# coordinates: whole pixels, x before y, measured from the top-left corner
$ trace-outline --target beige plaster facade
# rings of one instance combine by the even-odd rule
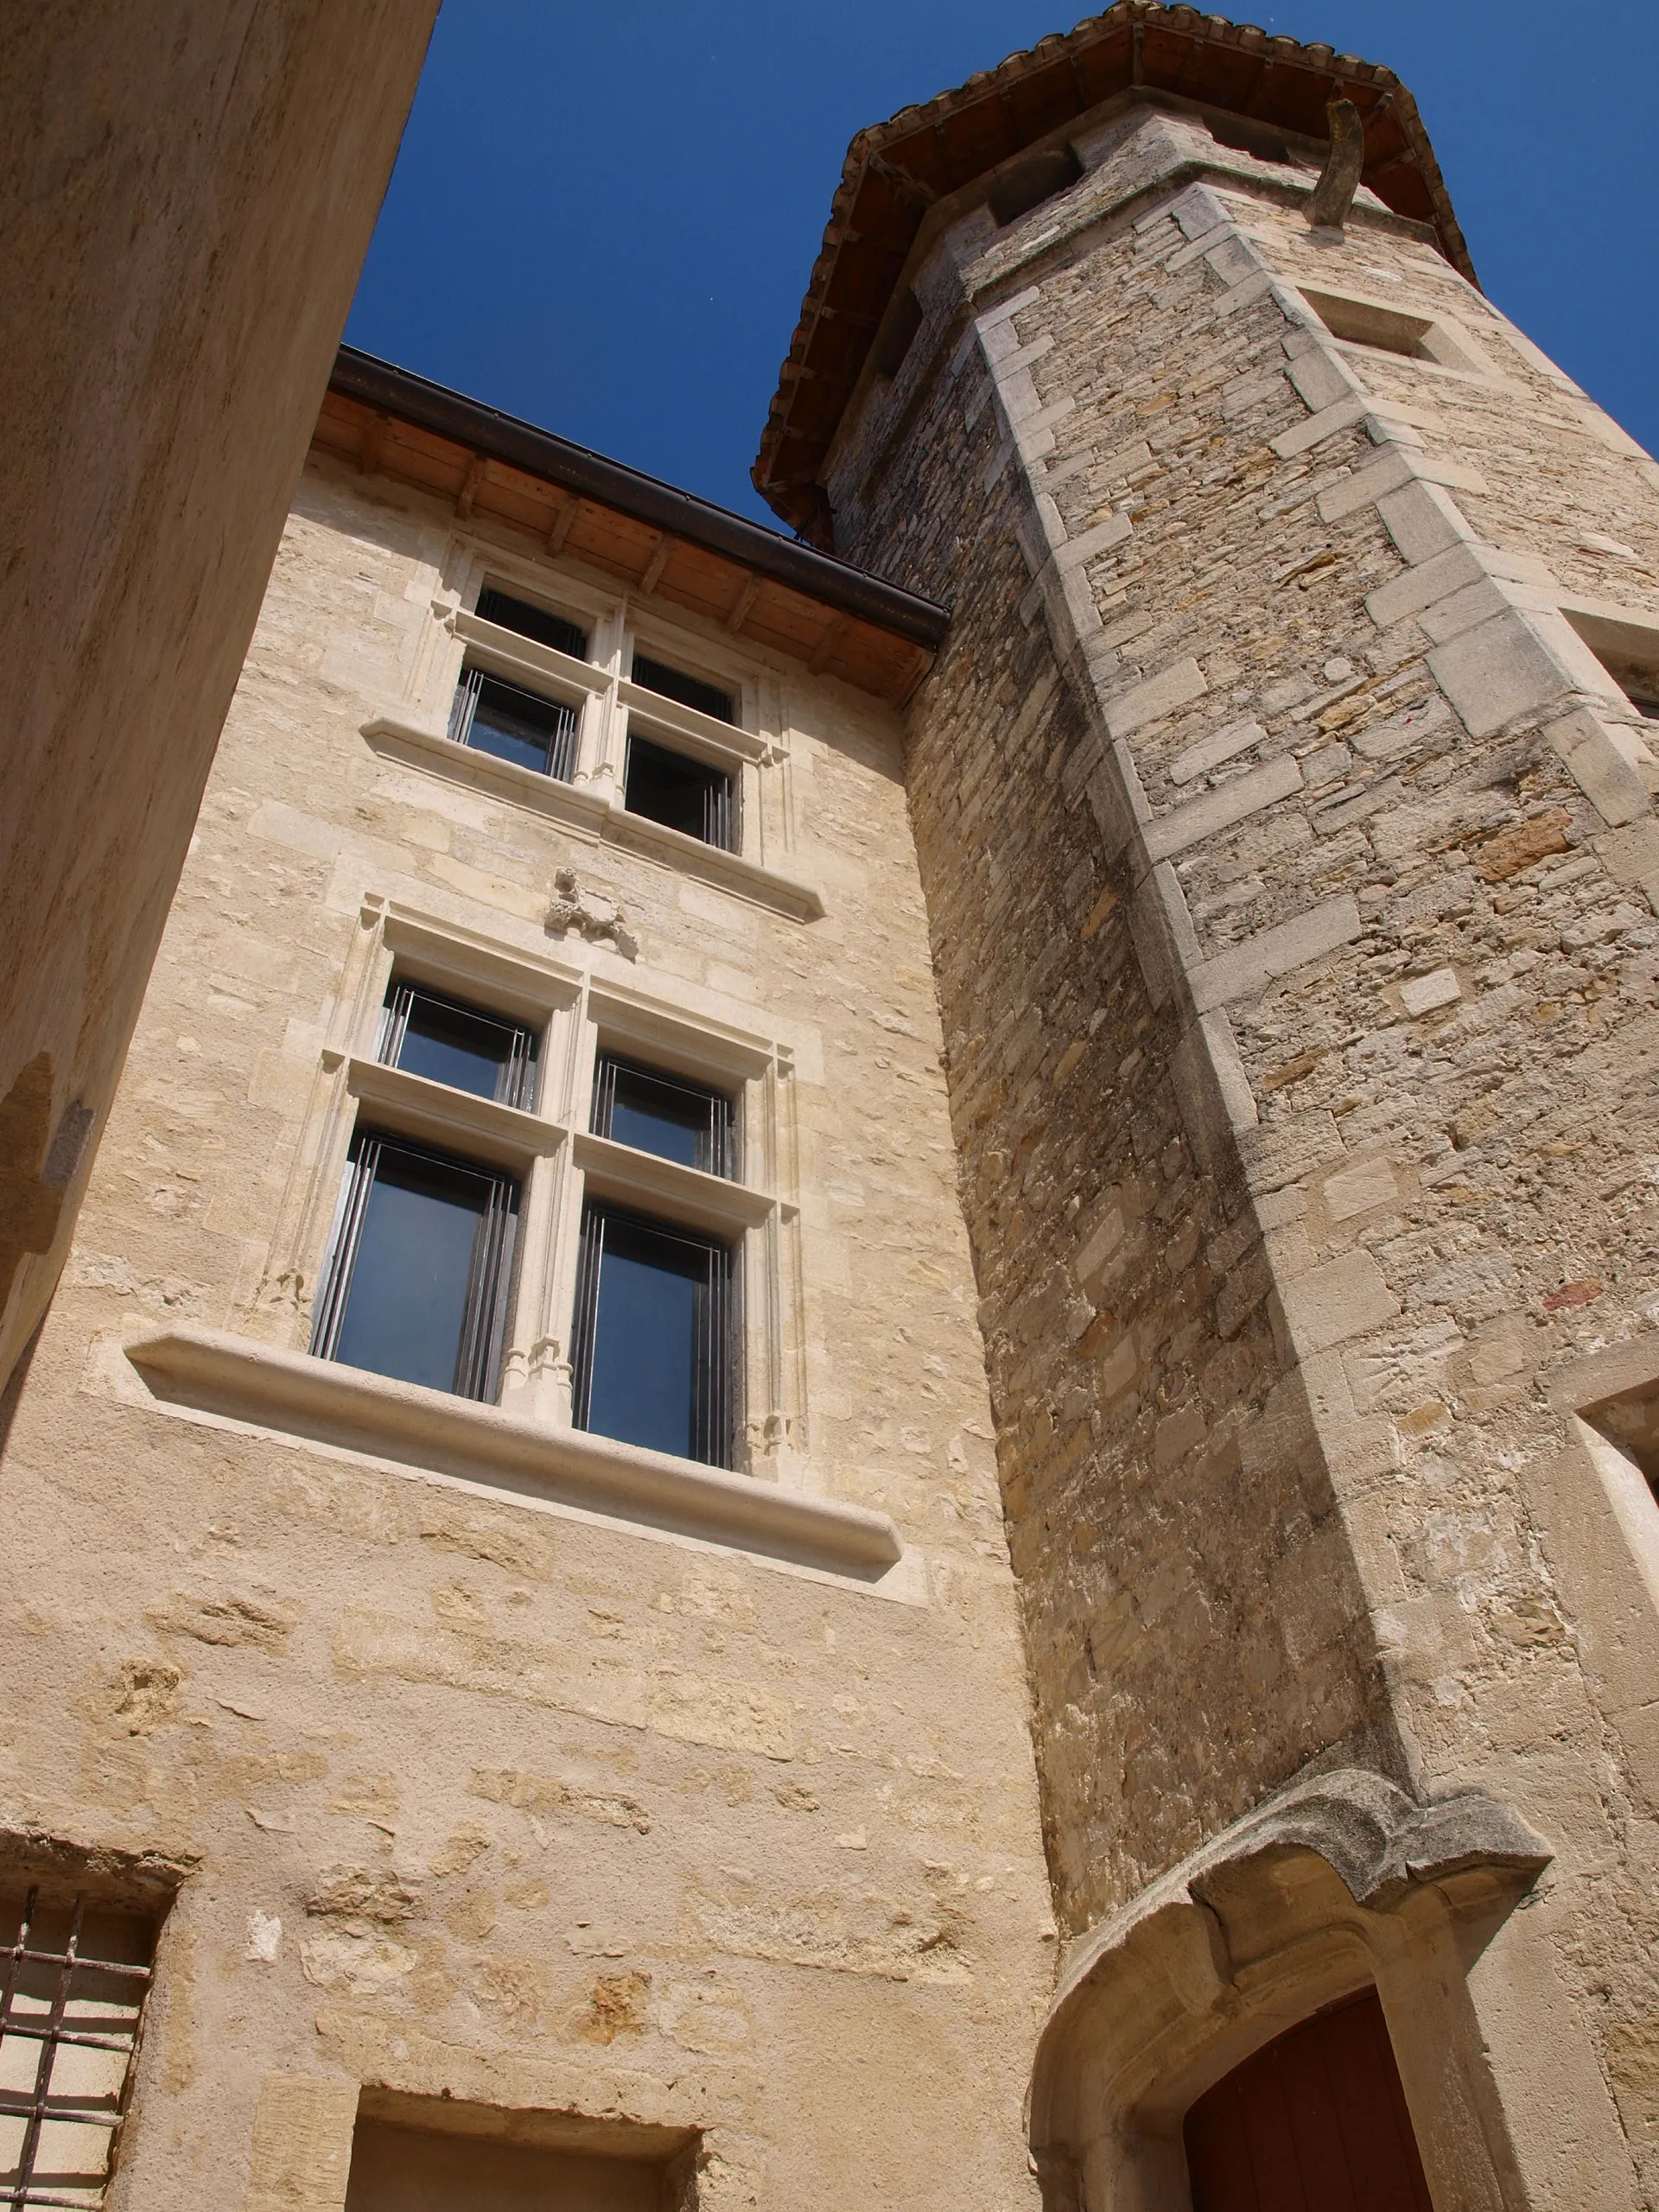
[[[631,583],[563,508],[533,533],[472,509],[483,461],[441,499],[320,442],[299,487],[58,1298],[5,1422],[6,1898],[75,1889],[161,1929],[112,2212],[207,2202],[265,2212],[451,2212],[467,2201],[658,2208],[958,2202],[1054,2212],[1193,2212],[1181,2127],[1193,2102],[1283,2029],[1375,1988],[1435,2212],[1659,2207],[1659,1993],[1655,1991],[1659,1434],[1653,1084],[1658,1005],[1659,470],[1484,300],[1439,231],[1361,187],[1339,229],[1306,219],[1325,146],[1146,86],[1141,32],[1230,54],[1263,35],[1124,0],[1077,38],[1134,34],[1135,83],[1031,140],[1052,188],[1014,213],[986,176],[935,191],[870,354],[814,487],[842,554],[952,613],[937,661],[902,709],[823,671],[842,628],[791,652],[742,633],[760,584],[706,618],[664,595],[671,535],[641,531]],[[510,1169],[525,1193],[497,1403],[390,1383],[307,1351],[353,1129],[360,1119]],[[741,1421],[729,1470],[612,1445],[572,1425],[575,1226],[585,1192],[664,1209],[740,1251]],[[399,977],[494,1006],[544,1039],[534,1108],[471,1100],[381,1063],[378,1008]],[[741,1103],[742,1172],[728,1182],[630,1156],[589,1126],[594,1053],[611,1047],[721,1083]],[[445,734],[463,665],[550,683],[580,710],[569,782],[490,760]],[[737,779],[743,832],[730,854],[644,823],[620,803],[628,717]],[[556,607],[589,633],[580,666],[480,618],[486,584]],[[730,690],[733,727],[646,696],[628,674],[635,645]],[[1014,97],[1044,50],[938,106]],[[1278,63],[1330,78],[1333,57],[1280,41]]]
[[[702,2202],[808,2202],[830,2171],[901,2202],[1023,2199],[1020,2104],[1055,1958],[1014,1599],[896,715],[869,697],[320,456],[304,477],[208,789],[67,1276],[14,1412],[4,1454],[15,1609],[8,1824],[190,1869],[167,1921],[113,2204],[340,2205],[362,2082],[385,2096],[632,2121],[650,2158],[696,2143]],[[499,1411],[307,1358],[310,1307],[357,1115],[513,1165],[525,1177],[524,1230]],[[745,1418],[734,1473],[633,1453],[570,1429],[568,1353],[575,1217],[584,1185],[727,1227],[743,1247]],[[726,680],[741,697],[746,873],[671,830],[632,849],[603,838],[632,642]],[[579,782],[558,787],[442,737],[484,579],[534,593],[593,631]],[[541,1026],[544,1076],[536,1113],[487,1105],[378,1065],[374,1031],[393,967]],[[727,1081],[742,1097],[744,1180],[725,1189],[586,1135],[597,1040]],[[350,2202],[403,2204],[363,2168]],[[918,2093],[903,2129],[883,2117],[899,2079]]]

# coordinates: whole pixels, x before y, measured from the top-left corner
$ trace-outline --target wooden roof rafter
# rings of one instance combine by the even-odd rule
[[[476,526],[495,524],[524,535],[542,554],[580,560],[626,587],[696,616],[714,626],[902,707],[927,669],[949,626],[946,609],[765,527],[369,356],[342,347],[314,436],[315,450],[429,496]]]

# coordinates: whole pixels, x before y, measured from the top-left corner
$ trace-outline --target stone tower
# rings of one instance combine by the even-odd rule
[[[1183,2205],[1180,2116],[1250,2050],[1359,1986],[1379,1993],[1435,2206],[1632,2206],[1659,2202],[1654,1874],[1659,1764],[1655,1071],[1659,769],[1643,736],[1659,710],[1659,469],[1483,296],[1409,94],[1387,70],[1180,8],[1130,1],[854,141],[755,471],[777,511],[824,545],[951,607],[950,635],[909,713],[908,769],[1032,1689],[1046,1840],[1065,1955],[1033,2070],[1031,2141],[1054,2206]]]

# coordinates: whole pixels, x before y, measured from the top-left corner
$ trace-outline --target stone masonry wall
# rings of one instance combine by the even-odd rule
[[[1508,1984],[1482,2018],[1536,2201],[1651,2202],[1655,2116],[1651,1757],[1642,1713],[1614,1710],[1594,1656],[1610,1627],[1565,1589],[1543,1478],[1565,1433],[1549,1386],[1572,1360],[1654,1326],[1656,850],[1642,720],[1561,612],[1613,602],[1659,623],[1659,473],[1422,240],[1363,197],[1346,236],[1309,232],[1298,203],[1311,178],[1216,147],[1198,122],[1139,111],[1095,134],[1084,181],[1003,232],[964,219],[913,278],[927,319],[894,385],[871,391],[834,458],[838,542],[850,555],[956,603],[954,641],[912,715],[912,791],[1033,1683],[1051,1862],[1065,1926],[1081,1930],[1305,1761],[1366,1753],[1427,1795],[1478,1783],[1522,1810],[1556,1854],[1536,1902],[1482,1971]],[[1438,360],[1334,340],[1294,285],[1432,325]],[[1531,2006],[1553,2033],[1526,2058],[1497,2021]],[[1554,2133],[1538,2114],[1566,2098],[1577,2117]]]
[[[62,1291],[9,1420],[3,1452],[7,1710],[1,1828],[166,1856],[191,1870],[166,1930],[116,2208],[340,2206],[358,2086],[703,2129],[702,2204],[1027,2202],[1020,2098],[1054,1961],[1012,1585],[1001,1531],[969,1260],[957,1206],[932,977],[892,714],[784,661],[763,665],[796,777],[792,864],[823,884],[825,918],[798,922],[639,855],[594,846],[531,810],[377,753],[360,726],[391,709],[441,721],[459,651],[437,619],[459,543],[493,551],[442,511],[321,463],[307,473],[218,760]],[[910,1551],[899,1597],[164,1403],[137,1383],[122,1345],[182,1322],[299,1343],[321,1252],[273,1287],[271,1241],[308,1139],[327,1039],[367,896],[400,901],[526,959],[552,954],[699,1018],[791,1040],[798,1103],[805,1422],[791,1480],[893,1514]],[[550,932],[553,878],[563,867],[621,906],[636,953]],[[677,618],[704,658],[755,656]]]

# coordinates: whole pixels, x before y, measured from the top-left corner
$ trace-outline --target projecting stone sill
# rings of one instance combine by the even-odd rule
[[[823,893],[815,884],[794,878],[629,810],[602,795],[474,749],[414,724],[380,715],[362,724],[362,734],[377,753],[487,791],[496,798],[531,809],[589,836],[635,851],[797,920],[818,920],[826,912]]]
[[[220,1332],[178,1328],[127,1345],[125,1354],[154,1396],[206,1412],[535,1497],[868,1581],[884,1574],[902,1555],[898,1534],[887,1516],[572,1430],[554,1430],[516,1419],[498,1408]]]

